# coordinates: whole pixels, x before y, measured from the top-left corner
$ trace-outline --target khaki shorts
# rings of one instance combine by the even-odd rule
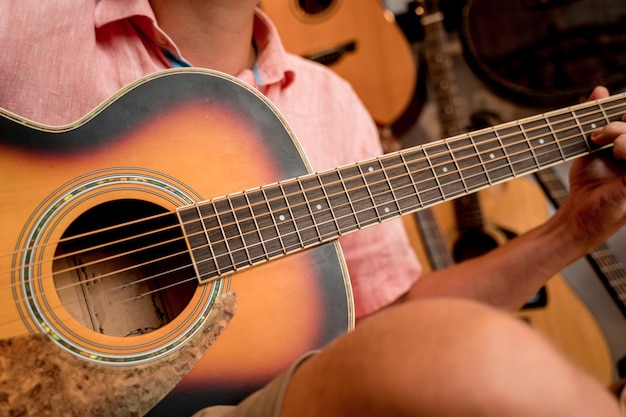
[[[289,369],[281,374],[261,389],[253,393],[239,404],[235,406],[213,406],[200,410],[191,417],[278,417],[280,413],[285,392],[289,382],[293,374],[300,364],[313,355],[316,352],[309,352],[295,361]]]

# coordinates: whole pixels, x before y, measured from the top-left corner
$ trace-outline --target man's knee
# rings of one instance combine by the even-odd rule
[[[441,298],[412,302],[390,308],[361,322],[353,333],[339,339],[310,360],[295,374],[292,398],[308,402],[313,399],[330,417],[334,408],[355,415],[399,415],[409,410],[416,415],[456,416],[477,413],[488,416],[557,415],[583,415],[579,411],[603,396],[602,387],[568,363],[535,331],[511,315],[471,301]],[[581,387],[587,389],[590,397],[579,404],[572,404],[571,395],[582,396]],[[612,407],[608,396],[602,399],[605,409]],[[541,400],[543,410],[536,405]]]

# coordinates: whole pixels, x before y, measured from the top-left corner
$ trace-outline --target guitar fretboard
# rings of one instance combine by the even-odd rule
[[[331,170],[304,176],[180,208],[178,213],[200,281],[204,281],[335,239],[342,235],[464,195],[504,181],[590,153],[594,149],[587,137],[594,130],[614,120],[619,120],[626,111],[626,95],[620,95],[461,135],[422,146],[411,148]]]

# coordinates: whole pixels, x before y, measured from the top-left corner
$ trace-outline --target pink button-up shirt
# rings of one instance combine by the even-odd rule
[[[175,44],[158,26],[148,0],[121,1],[117,0],[80,1],[2,0],[0,4],[0,38],[3,48],[0,58],[0,106],[23,117],[50,125],[66,124],[77,120],[127,84],[145,75],[172,66],[163,51],[184,60]],[[257,11],[254,34],[259,51],[255,69],[242,71],[238,77],[256,87],[272,101],[292,127],[314,170],[329,169],[381,154],[378,132],[371,118],[349,84],[324,67],[285,52],[275,28],[262,12]],[[420,266],[409,244],[402,222],[397,220],[344,236],[340,240],[352,281],[357,317],[368,314],[390,303],[407,290],[420,274]]]

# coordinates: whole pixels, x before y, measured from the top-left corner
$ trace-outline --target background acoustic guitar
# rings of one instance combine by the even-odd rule
[[[483,254],[537,225],[547,218],[547,210],[544,197],[540,189],[526,179],[521,178],[474,193],[463,196],[434,208],[436,224],[421,211],[414,214],[418,222],[427,224],[421,230],[424,245],[434,268],[461,261]],[[567,356],[607,386],[612,380],[612,362],[608,345],[601,330],[586,307],[564,281],[562,277],[557,275],[551,279],[519,313],[521,317],[546,336]],[[444,25],[444,16],[438,8],[438,1],[421,1],[421,22],[424,32],[423,52],[425,56],[426,70],[434,91],[443,133],[447,137],[459,134],[468,130],[468,119],[461,99],[451,56],[447,51],[448,41]],[[471,129],[485,128],[500,120],[485,118],[482,113],[471,116]],[[446,245],[441,245],[436,228],[439,224]]]
[[[379,126],[388,127],[399,121],[418,95],[418,65],[406,38],[396,23],[393,13],[383,7],[379,0],[262,0],[259,5],[270,17],[278,29],[287,51],[327,65],[350,82]],[[416,116],[412,114],[410,119],[415,120]]]

